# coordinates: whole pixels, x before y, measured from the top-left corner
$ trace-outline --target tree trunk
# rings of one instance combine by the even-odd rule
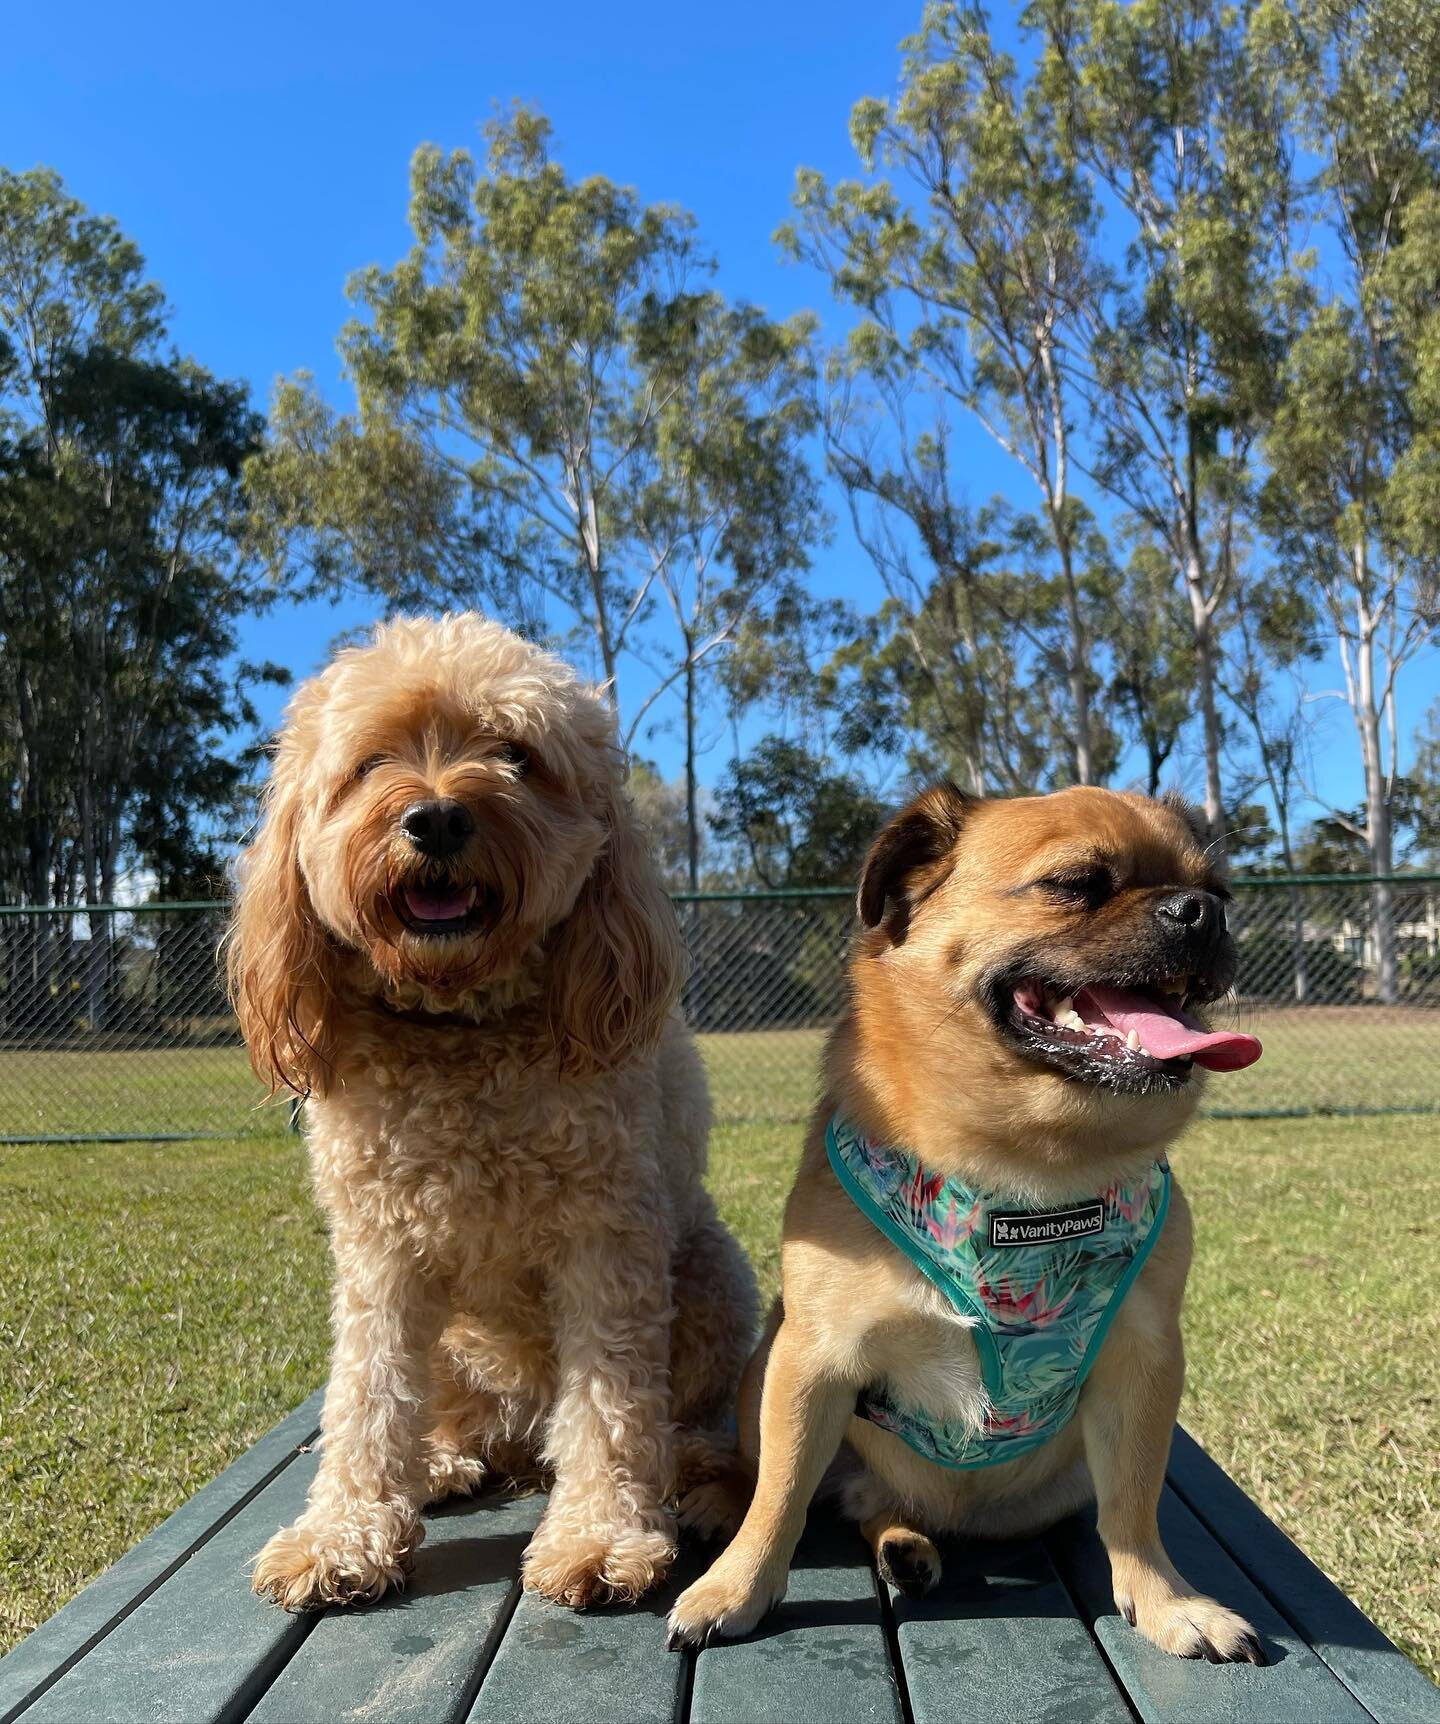
[[[986,730],[989,701],[988,689],[981,669],[977,630],[975,626],[974,607],[968,572],[962,569],[959,576],[963,615],[957,610],[956,619],[960,624],[960,633],[973,673],[980,704],[979,722],[970,717],[968,727],[970,734],[966,741],[965,764],[969,781],[965,788],[975,795],[984,796],[988,791],[986,759]]]
[[[687,843],[687,881],[690,891],[698,891],[700,882],[700,840],[696,751],[696,724],[697,680],[691,640],[687,637],[685,642],[687,657],[685,676],[685,764]]]
[[[1067,672],[1074,723],[1074,757],[1076,782],[1082,786],[1095,783],[1088,676],[1089,645],[1073,571],[1073,553],[1068,534],[1057,530],[1057,544],[1060,554],[1070,632],[1070,648]]]
[[[593,633],[601,652],[604,675],[612,707],[619,712],[618,673],[617,657],[611,634],[606,608],[598,513],[593,494],[588,494],[578,524],[580,542],[585,561],[593,608],[591,623]],[[577,496],[584,493],[577,472],[573,478]]]
[[[1193,543],[1186,560],[1185,583],[1190,606],[1196,663],[1197,694],[1201,713],[1205,772],[1204,807],[1207,828],[1212,842],[1224,835],[1224,805],[1220,764],[1222,739],[1216,696],[1216,673],[1213,618],[1204,593],[1204,577],[1198,549]]]
[[[1383,759],[1381,713],[1377,706],[1374,678],[1374,651],[1368,616],[1363,618],[1358,654],[1357,721],[1361,741],[1366,793],[1366,839],[1371,875],[1388,877],[1393,871],[1393,841],[1389,801]],[[1376,995],[1383,1004],[1393,1004],[1398,996],[1398,972],[1393,887],[1382,880],[1371,886],[1371,921],[1376,960]]]

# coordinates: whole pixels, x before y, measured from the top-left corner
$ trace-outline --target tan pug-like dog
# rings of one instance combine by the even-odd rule
[[[781,1296],[741,1392],[741,1442],[758,1464],[758,1485],[740,1532],[707,1574],[680,1597],[671,1617],[672,1645],[748,1633],[780,1598],[811,1497],[844,1440],[858,1458],[841,1491],[846,1510],[860,1522],[884,1577],[906,1590],[927,1591],[940,1577],[933,1535],[1023,1536],[1043,1529],[1094,1496],[1119,1610],[1157,1646],[1185,1657],[1263,1662],[1251,1625],[1189,1585],[1166,1556],[1156,1514],[1184,1376],[1179,1316],[1192,1246],[1191,1214],[1177,1186],[1155,1243],[1105,1335],[1068,1424],[1025,1456],[967,1471],[940,1466],[856,1411],[858,1392],[876,1389],[940,1419],[982,1422],[986,1405],[973,1326],[846,1194],[826,1157],[826,1125],[837,1112],[873,1144],[905,1146],[932,1173],[1052,1211],[1113,1183],[1142,1179],[1195,1112],[1202,1068],[1235,1069],[1260,1055],[1254,1037],[1211,1031],[1193,1014],[1230,988],[1236,955],[1225,925],[1226,885],[1182,805],[1085,787],[1021,800],[975,800],[945,785],[924,793],[879,835],[866,864],[857,902],[863,926],[850,962],[851,1007],[827,1047],[826,1082],[785,1214]]]

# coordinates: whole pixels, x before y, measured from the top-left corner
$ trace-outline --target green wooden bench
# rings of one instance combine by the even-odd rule
[[[1271,1662],[1266,1668],[1188,1663],[1160,1654],[1118,1619],[1109,1595],[1107,1563],[1091,1522],[1079,1517],[1042,1538],[1006,1544],[949,1544],[942,1589],[917,1603],[879,1586],[856,1530],[817,1515],[800,1548],[786,1601],[751,1639],[686,1657],[664,1651],[665,1614],[677,1591],[704,1565],[705,1553],[687,1549],[669,1586],[637,1609],[572,1614],[520,1592],[517,1566],[544,1499],[481,1498],[433,1513],[408,1591],[370,1608],[294,1618],[250,1595],[246,1564],[271,1531],[299,1511],[316,1465],[317,1394],[0,1663],[0,1723],[51,1724],[336,1724],[343,1719],[388,1724],[652,1724],[908,1724],[1109,1724],[1140,1718],[1198,1724],[1412,1724],[1440,1721],[1440,1694],[1181,1431],[1176,1435],[1162,1517],[1168,1549],[1189,1578],[1242,1611],[1257,1625]]]

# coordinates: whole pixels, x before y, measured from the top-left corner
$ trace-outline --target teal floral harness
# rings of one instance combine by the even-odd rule
[[[861,1391],[856,1413],[903,1439],[915,1452],[943,1466],[966,1470],[1008,1461],[1039,1447],[1069,1422],[1101,1343],[1164,1225],[1172,1177],[1163,1156],[1139,1181],[1113,1185],[1057,1208],[1040,1210],[932,1173],[907,1149],[873,1144],[837,1114],[827,1126],[827,1155],[840,1183],[865,1216],[966,1316],[974,1320],[973,1333],[989,1404],[981,1427],[898,1405],[882,1386]]]

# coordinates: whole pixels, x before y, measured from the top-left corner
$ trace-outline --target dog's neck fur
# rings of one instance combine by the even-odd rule
[[[482,1027],[505,1022],[508,1026],[540,1005],[548,989],[548,965],[543,948],[537,943],[515,971],[462,991],[435,987],[410,979],[393,980],[378,973],[362,953],[352,952],[342,971],[342,984],[358,1004],[422,1025],[432,1023],[438,1027]]]
[[[1107,1093],[1031,1066],[1001,1045],[980,1006],[968,1003],[938,1020],[900,964],[862,954],[852,963],[852,1009],[835,1032],[827,1056],[827,1113],[837,1108],[873,1141],[906,1147],[931,1169],[981,1189],[1010,1191],[1041,1203],[1086,1194],[1109,1182],[1138,1178],[1177,1135],[1193,1112],[1194,1096],[1142,1097]]]

